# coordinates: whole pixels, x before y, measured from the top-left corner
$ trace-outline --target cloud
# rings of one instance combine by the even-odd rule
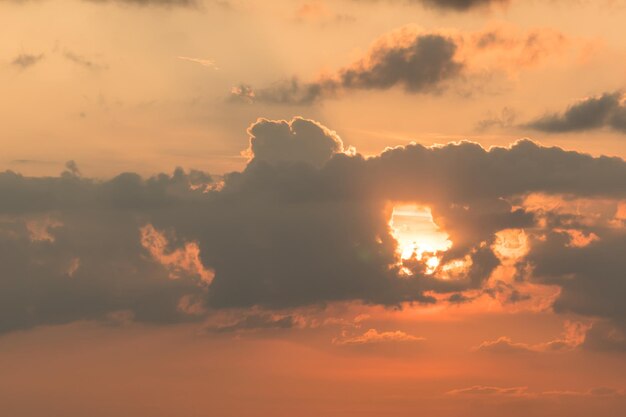
[[[337,74],[308,83],[302,83],[296,78],[273,87],[254,91],[254,99],[258,101],[307,105],[325,97],[332,97],[342,90],[377,89],[386,89],[396,86],[401,86],[409,93],[433,93],[441,90],[445,82],[458,76],[464,66],[454,58],[458,46],[451,37],[439,34],[419,33],[410,28],[404,28],[376,42],[364,58],[340,70]]]
[[[105,69],[106,66],[97,63],[79,54],[75,53],[71,51],[65,51],[63,54],[64,58],[73,63],[79,66],[89,70],[98,70]]]
[[[407,0],[408,3],[413,4],[421,4],[427,7],[447,11],[465,12],[471,10],[483,8],[487,8],[494,5],[507,5],[511,0]],[[373,0],[354,0],[363,3],[370,2]]]
[[[207,331],[218,333],[225,333],[273,329],[290,329],[298,326],[300,322],[296,316],[290,315],[283,315],[262,312],[244,315],[227,323],[216,324],[206,326]]]
[[[532,194],[618,201],[626,198],[626,162],[618,158],[599,157],[542,146],[524,139],[508,147],[486,149],[470,141],[430,147],[414,144],[389,149],[369,159],[346,150],[338,134],[312,120],[297,118],[289,121],[261,119],[250,127],[249,163],[243,171],[226,174],[219,188],[208,173],[180,170],[147,178],[127,172],[107,180],[85,178],[73,163],[58,177],[28,177],[6,170],[0,177],[0,332],[79,320],[104,320],[114,311],[128,311],[136,321],[158,323],[197,321],[216,311],[256,308],[266,312],[351,301],[397,307],[407,303],[435,303],[438,295],[484,290],[501,261],[493,248],[500,230],[527,229],[530,248],[517,262],[525,273],[521,279],[562,288],[554,310],[607,319],[615,326],[624,315],[623,279],[625,239],[624,226],[616,207],[604,222],[581,231],[587,236],[591,231],[599,238],[584,246],[571,245],[572,235],[564,231],[564,221],[575,221],[566,227],[579,229],[574,215],[524,202]],[[394,204],[404,203],[429,207],[436,225],[448,234],[452,247],[437,255],[440,265],[429,271],[426,258],[400,261],[397,244],[389,224]],[[447,267],[461,265],[459,272],[451,276]]]
[[[509,128],[513,127],[517,116],[516,112],[512,109],[508,107],[504,107],[500,113],[496,115],[490,114],[488,117],[477,122],[476,127],[476,131],[482,132],[494,128],[494,127],[502,129]]]
[[[183,56],[179,56],[176,58],[186,61],[196,63],[202,66],[216,70],[218,70],[218,68],[215,63],[215,61],[206,59],[195,58]]]
[[[387,343],[410,342],[417,342],[425,340],[424,338],[414,336],[401,331],[387,331],[379,332],[375,329],[370,329],[361,335],[353,336],[343,336],[340,338],[333,339],[333,343],[339,345],[361,345],[372,344]]]
[[[625,326],[622,319],[615,323],[610,320],[601,320],[594,323],[591,328],[587,333],[584,343],[584,347],[588,349],[602,351],[626,351],[626,324]]]
[[[294,14],[294,21],[301,23],[316,23],[321,24],[354,22],[356,20],[353,16],[346,14],[341,14],[333,12],[330,8],[320,1],[311,1],[302,4],[297,8]]]
[[[496,4],[500,4],[504,5],[508,4],[510,0],[410,0],[413,2],[420,2],[427,6],[434,7],[442,9],[450,9],[460,11],[466,11],[471,9],[490,6]]]
[[[578,397],[617,397],[623,395],[623,390],[616,389],[611,387],[594,387],[584,391],[557,390],[549,391],[529,391],[527,387],[517,387],[505,388],[494,386],[475,385],[471,387],[452,390],[446,393],[452,395],[477,396],[504,396],[527,397],[550,397],[555,396]]]
[[[452,395],[469,395],[473,396],[477,395],[496,396],[522,396],[527,395],[528,387],[512,387],[506,388],[491,386],[475,385],[475,386],[459,389],[452,390],[446,393]]]
[[[562,48],[565,38],[558,32],[543,30],[534,30],[521,35],[510,29],[500,28],[468,33],[457,33],[441,31],[427,32],[413,26],[406,26],[379,38],[361,58],[333,73],[321,76],[317,80],[305,82],[296,77],[279,82],[267,88],[256,89],[245,83],[231,89],[231,100],[249,103],[254,101],[278,104],[310,105],[323,99],[337,97],[348,92],[360,90],[387,90],[393,88],[401,88],[409,94],[439,94],[454,85],[464,94],[475,88],[472,84],[481,84],[486,72],[502,71],[513,73],[536,64]]]
[[[489,341],[483,342],[475,349],[479,351],[484,351],[498,353],[527,352],[534,352],[533,347],[525,343],[515,343],[509,338],[504,336],[493,341]]]
[[[273,121],[265,119],[260,119],[247,130],[250,136],[250,145],[246,154],[252,157],[252,161],[263,161],[273,164],[284,162],[294,163],[298,161],[319,167],[328,161],[333,155],[344,151],[343,143],[336,133],[315,121],[297,117],[289,122],[285,121]]]
[[[553,113],[547,114],[524,125],[525,127],[544,132],[551,133],[579,132],[608,127],[622,133],[626,133],[626,103],[624,94],[620,91],[614,92],[606,92],[599,96],[585,98],[570,106],[563,113]]]
[[[586,335],[591,326],[578,322],[568,322],[565,323],[565,330],[561,337],[551,341],[535,344],[520,343],[514,342],[508,337],[503,336],[493,341],[484,341],[474,350],[478,351],[496,353],[524,353],[531,352],[535,353],[548,352],[562,352],[572,350],[582,345],[585,341]]]
[[[34,54],[27,54],[23,53],[14,58],[11,62],[11,65],[15,66],[22,70],[32,67],[38,63],[44,58],[43,54],[36,55]]]
[[[553,231],[546,234],[544,241],[538,240],[534,241],[531,250],[526,258],[526,263],[531,266],[533,278],[538,283],[560,286],[561,291],[553,306],[556,312],[568,312],[610,320],[621,329],[625,328],[626,309],[623,304],[618,302],[619,297],[626,289],[626,284],[622,278],[626,263],[623,258],[626,248],[626,235],[623,224],[606,228],[590,226],[590,231],[600,238],[585,246],[571,245],[572,237],[567,233],[560,231]]]

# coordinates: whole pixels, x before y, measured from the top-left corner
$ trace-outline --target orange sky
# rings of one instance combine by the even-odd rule
[[[0,416],[128,417],[431,416],[617,417],[626,410],[626,260],[626,1],[497,0],[0,0],[0,323]]]

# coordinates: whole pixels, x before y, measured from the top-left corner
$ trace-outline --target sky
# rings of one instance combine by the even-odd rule
[[[626,410],[626,26],[626,1],[615,0],[0,0],[0,412],[13,417],[175,417],[408,416],[427,414],[438,417],[616,417]]]

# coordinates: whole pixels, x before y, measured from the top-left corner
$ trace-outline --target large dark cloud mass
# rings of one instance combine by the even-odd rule
[[[545,115],[525,125],[536,130],[552,133],[577,132],[607,127],[626,134],[626,103],[624,99],[624,95],[622,91],[616,92],[608,92],[596,97],[590,97],[580,101],[570,106],[563,113],[554,113]]]
[[[260,120],[249,129],[251,161],[243,171],[226,175],[222,185],[200,172],[164,174],[145,179],[129,172],[103,182],[80,177],[74,164],[58,178],[33,178],[6,171],[0,177],[0,331],[86,319],[112,320],[128,316],[140,321],[164,323],[199,319],[213,309],[258,307],[275,309],[323,304],[334,301],[353,300],[374,304],[397,305],[403,302],[436,302],[432,294],[480,289],[500,262],[492,249],[496,233],[504,229],[537,227],[537,211],[512,205],[514,199],[533,193],[619,200],[626,199],[626,162],[617,158],[595,157],[521,141],[508,148],[485,149],[469,141],[434,148],[415,145],[390,149],[372,159],[342,152],[343,145],[335,133],[313,121],[295,118],[292,122]],[[525,261],[535,269],[534,281],[559,285],[564,289],[554,308],[604,318],[613,323],[624,317],[624,258],[626,247],[623,219],[590,230],[600,238],[585,247],[572,246],[555,223],[544,239],[538,239]],[[448,233],[453,244],[441,262],[470,259],[472,264],[460,276],[450,279],[437,272],[427,275],[423,261],[407,260],[408,277],[400,267],[389,223],[392,205],[403,202],[429,206],[438,225]],[[549,222],[563,222],[567,219],[554,215]],[[287,321],[267,326],[288,326]],[[244,321],[236,326],[252,326]]]

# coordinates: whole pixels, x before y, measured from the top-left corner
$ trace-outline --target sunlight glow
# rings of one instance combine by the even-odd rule
[[[448,250],[452,244],[446,233],[440,230],[434,222],[430,208],[414,205],[399,205],[394,207],[390,222],[390,226],[394,237],[398,244],[398,254],[401,261],[408,260],[414,257],[419,261],[423,261],[426,268],[426,273],[431,274],[439,267],[440,260],[436,253]],[[404,268],[405,274],[408,269]]]

